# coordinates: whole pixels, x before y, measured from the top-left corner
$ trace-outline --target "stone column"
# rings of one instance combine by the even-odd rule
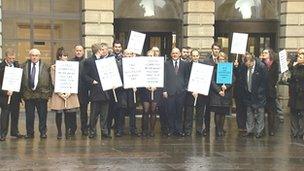
[[[114,36],[114,25],[113,27],[114,19],[114,0],[82,0],[83,7],[82,12],[82,38],[83,44],[86,48],[86,52],[90,51],[90,48],[93,43],[103,42],[108,44],[110,47],[112,43]],[[87,52],[86,55],[88,54]]]
[[[0,58],[1,60],[3,58],[2,53],[2,41],[3,43],[2,39],[3,35],[2,37],[2,0],[0,0]]]
[[[281,0],[281,13],[280,34],[280,46],[279,44],[280,50],[285,49],[289,52],[296,52],[298,48],[304,48],[304,1],[300,0]],[[279,99],[281,102],[283,106],[284,111],[288,111],[288,105],[287,107],[289,97],[288,92],[288,86],[283,85],[279,85],[281,86],[278,86],[278,91]]]
[[[300,47],[304,48],[304,1],[300,0],[281,0],[281,13],[280,34],[280,49],[285,49],[290,52],[295,51]]]
[[[193,48],[199,49],[200,52],[209,52],[211,46],[214,41],[214,31],[215,15],[214,17],[215,9],[215,2],[212,0],[184,0],[183,6],[184,10],[183,19],[183,46],[189,46]]]

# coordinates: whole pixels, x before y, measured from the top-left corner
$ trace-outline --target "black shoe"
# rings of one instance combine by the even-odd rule
[[[7,139],[4,137],[0,137],[0,141],[5,141]]]
[[[62,138],[62,133],[58,133],[57,136],[57,140],[63,139]]]
[[[191,136],[191,132],[187,132],[186,131],[185,136]]]
[[[89,138],[91,139],[96,138],[96,134],[91,133],[90,135],[89,133]]]
[[[275,135],[274,132],[269,132],[269,136],[274,136]]]
[[[11,136],[19,139],[20,138],[24,138],[24,135],[17,133],[19,134],[12,134]]]
[[[47,137],[48,136],[44,133],[40,135],[41,140],[42,139],[46,139]]]
[[[155,137],[155,133],[154,132],[150,132],[149,135],[151,137]]]
[[[23,137],[26,139],[33,139],[34,137],[34,135],[30,135],[28,134]]]
[[[217,132],[216,133],[217,138],[218,137],[222,137],[224,135],[223,131],[219,131]]]
[[[185,135],[185,133],[181,132],[180,132],[176,134],[178,135],[176,136],[184,137]]]
[[[208,136],[210,132],[210,130],[208,129],[204,129],[203,132],[203,136]]]
[[[255,134],[251,133],[245,132],[247,133],[245,133],[241,136],[246,137],[251,137]]]
[[[121,132],[117,132],[115,135],[115,137],[122,137],[122,133]]]
[[[262,136],[262,134],[261,133],[257,133],[255,137],[257,138],[261,138]]]

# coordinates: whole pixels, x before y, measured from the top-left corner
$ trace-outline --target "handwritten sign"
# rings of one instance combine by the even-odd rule
[[[53,90],[57,93],[73,93],[77,94],[78,93],[79,67],[79,62],[75,61],[56,61],[55,80],[55,90]]]
[[[286,50],[283,50],[279,52],[279,56],[280,66],[281,73],[285,73],[283,72],[288,71],[287,56],[287,54]]]
[[[123,62],[124,88],[145,87],[163,87],[164,83],[164,58],[162,57],[135,57],[133,58],[123,58]]]
[[[95,61],[98,72],[102,87],[103,91],[112,90],[110,89],[121,87],[122,85],[121,77],[120,76],[115,57],[111,57],[107,58],[98,60]]]
[[[228,62],[224,62],[226,63],[219,63],[217,64],[217,68],[216,83],[219,84],[232,84],[233,68],[233,64]]]
[[[246,52],[248,38],[248,34],[242,33],[233,33],[232,43],[231,48],[231,53],[238,54],[245,54]]]
[[[9,67],[5,67],[4,75],[3,80],[2,86],[2,90],[4,90],[16,92],[20,92],[20,88],[21,84],[22,76],[23,69],[19,68]]]
[[[134,53],[139,54],[141,54],[143,49],[144,44],[145,42],[146,34],[140,33],[141,32],[131,31],[127,48],[128,49]]]
[[[214,67],[209,65],[197,63],[193,63],[192,65],[189,82],[188,85],[188,91],[193,92],[195,92],[207,96],[209,93],[210,85],[212,77]]]

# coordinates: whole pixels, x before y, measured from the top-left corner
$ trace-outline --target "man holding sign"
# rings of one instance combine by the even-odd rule
[[[23,137],[24,136],[19,133],[18,127],[20,103],[20,93],[16,92],[1,90],[0,93],[0,105],[1,109],[0,124],[0,141],[5,141],[7,133],[8,133],[9,119],[9,115],[11,115],[11,118],[10,135],[19,138]],[[15,51],[12,49],[7,49],[5,53],[5,57],[4,61],[0,64],[0,83],[2,88],[3,82],[4,77],[5,67],[14,67],[19,68],[19,65],[17,61],[15,61]]]
[[[107,44],[103,43],[97,43],[92,45],[92,51],[93,55],[89,58],[86,59],[84,65],[84,78],[83,78],[89,87],[90,91],[91,110],[92,110],[90,117],[90,123],[89,121],[90,129],[89,138],[95,138],[97,135],[96,125],[98,120],[99,114],[100,116],[100,126],[102,134],[102,136],[106,138],[110,138],[110,131],[107,127],[106,121],[108,116],[109,100],[109,96],[107,91],[104,91],[100,80],[97,67],[95,62],[98,60],[105,58],[108,56],[108,48]]]

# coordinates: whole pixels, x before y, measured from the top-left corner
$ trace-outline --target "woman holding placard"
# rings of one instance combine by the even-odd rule
[[[227,62],[228,58],[228,57],[224,52],[220,52],[218,57],[217,59],[217,63],[214,69],[213,76],[211,83],[210,90],[210,103],[211,111],[215,112],[215,114],[216,136],[220,137],[224,135],[223,127],[224,127],[225,118],[225,114],[229,113],[230,108],[232,100],[232,84],[227,84],[225,85],[216,83],[217,71],[218,67],[218,63]]]
[[[54,92],[51,99],[50,104],[50,108],[54,111],[56,112],[56,118],[55,118],[57,130],[58,131],[57,135],[57,139],[62,139],[62,133],[61,129],[62,121],[62,114],[64,114],[64,120],[66,131],[65,135],[67,139],[72,137],[75,133],[76,129],[75,127],[76,121],[76,111],[77,111],[79,107],[79,103],[77,94],[65,93],[56,93]],[[57,50],[56,58],[57,60],[66,61],[68,60],[68,56],[66,52],[64,51],[63,47],[62,47]],[[51,75],[52,83],[55,87],[55,74],[56,66],[55,64],[51,66]]]
[[[267,73],[267,82],[266,99],[266,103],[265,110],[267,114],[268,124],[268,132],[270,136],[274,136],[275,130],[275,120],[277,115],[276,104],[277,93],[276,90],[276,85],[278,81],[279,67],[279,66],[278,62],[274,60],[274,53],[272,49],[268,48],[267,48],[262,51],[262,53],[260,57],[262,61],[266,66],[268,72]]]
[[[142,136],[147,136],[154,137],[155,135],[154,130],[156,122],[156,119],[157,107],[160,101],[162,92],[159,88],[152,87],[149,87],[145,88],[140,88],[139,91],[140,96],[143,108],[142,119]],[[153,47],[152,49],[147,52],[147,56],[151,57],[158,56],[159,56],[159,50],[157,47]]]
[[[291,62],[289,65],[289,69],[291,73],[291,77],[289,80],[289,104],[291,115],[290,113],[291,127],[291,134],[292,138],[297,139],[303,140],[304,130],[304,77],[304,49],[299,49],[298,52],[297,61],[295,62]]]

